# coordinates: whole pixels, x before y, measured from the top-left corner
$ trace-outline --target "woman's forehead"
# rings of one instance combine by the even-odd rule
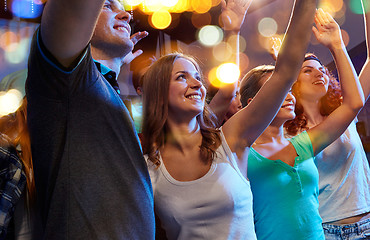
[[[173,72],[175,72],[181,70],[194,71],[198,72],[197,68],[192,61],[189,60],[185,58],[180,58],[176,59],[173,65]]]
[[[318,61],[314,60],[307,60],[303,62],[302,67],[302,68],[305,67],[310,67],[319,68],[323,68],[323,67]]]

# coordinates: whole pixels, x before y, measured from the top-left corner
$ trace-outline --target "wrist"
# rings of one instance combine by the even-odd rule
[[[332,44],[329,47],[330,52],[334,55],[337,53],[342,52],[346,50],[346,47],[343,42],[342,43]]]

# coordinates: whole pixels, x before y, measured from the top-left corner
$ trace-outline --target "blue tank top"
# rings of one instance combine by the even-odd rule
[[[311,142],[307,133],[303,132],[290,140],[294,147],[298,156],[296,157],[294,167],[287,164],[280,160],[271,160],[264,157],[251,148],[248,160],[248,177],[250,181],[253,195],[253,207],[256,235],[259,240],[268,239],[297,239],[301,240],[308,239],[324,239],[323,230],[321,225],[322,221],[318,209],[319,205],[318,198],[318,172],[314,162],[314,156]]]

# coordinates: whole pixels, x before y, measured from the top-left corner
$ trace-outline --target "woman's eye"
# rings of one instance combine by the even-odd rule
[[[109,4],[104,4],[104,6],[103,7],[108,9],[112,9],[111,5]]]
[[[177,80],[186,80],[186,79],[185,75],[181,74],[183,75],[179,75],[176,79]]]

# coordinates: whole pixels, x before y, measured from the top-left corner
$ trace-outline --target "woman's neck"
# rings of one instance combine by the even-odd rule
[[[319,101],[302,101],[301,103],[304,109],[304,114],[307,119],[307,127],[311,128],[322,122],[324,120],[325,116],[323,116],[320,112],[320,106]]]
[[[164,147],[175,147],[183,151],[190,150],[201,145],[202,137],[199,125],[195,117],[193,120],[187,123],[184,122],[182,123],[171,121],[171,119],[168,119],[167,124],[167,128],[166,142]]]
[[[285,137],[284,136],[284,129],[282,124],[274,125],[272,122],[259,137],[259,138],[256,139],[255,144],[263,144],[276,142],[279,143],[286,141]]]

